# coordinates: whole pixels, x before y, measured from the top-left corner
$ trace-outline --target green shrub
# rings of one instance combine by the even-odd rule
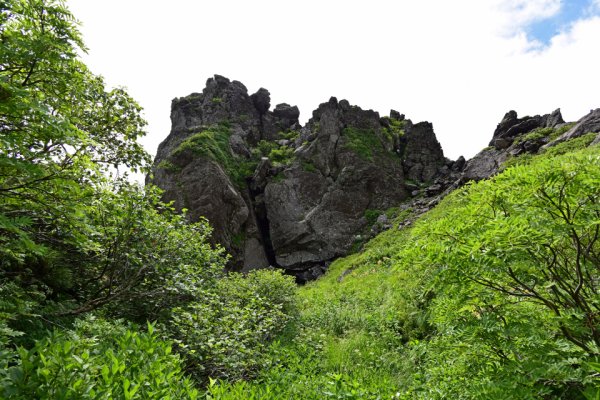
[[[382,211],[373,209],[368,209],[364,211],[365,220],[366,218],[368,226],[374,225],[380,215],[384,214]]]
[[[266,157],[276,166],[282,165],[284,166],[289,165],[293,161],[294,157],[294,149],[288,146],[281,146],[275,142],[267,140],[262,140],[258,142],[257,147],[253,151],[253,156],[256,160],[261,157]]]
[[[311,162],[306,160],[302,160],[301,162],[301,166],[304,171],[313,173],[318,171],[315,165]]]
[[[89,233],[88,252],[83,254],[73,252],[68,259],[70,271],[77,279],[70,280],[72,292],[76,293],[75,298],[65,296],[58,306],[55,315],[78,315],[101,308],[110,315],[127,318],[144,324],[146,320],[163,319],[170,308],[189,302],[202,290],[218,278],[227,260],[221,248],[215,248],[207,242],[212,230],[205,219],[189,224],[185,215],[177,214],[173,208],[159,201],[160,192],[156,188],[149,186],[142,188],[123,181],[114,187],[109,187],[99,193],[93,208],[89,208],[87,218]]]
[[[194,389],[191,381],[184,376],[180,357],[171,353],[171,343],[160,340],[152,325],[148,324],[148,332],[139,332],[136,327],[127,328],[119,324],[90,319],[77,322],[75,331],[56,331],[29,350],[22,348],[18,350],[18,364],[10,367],[1,384],[2,399],[35,399],[153,399],[180,398],[193,399],[198,398],[198,391]]]
[[[176,156],[186,151],[191,151],[193,154],[206,157],[219,163],[224,166],[228,166],[231,162],[233,155],[229,146],[230,129],[225,125],[216,125],[194,134],[187,138],[173,151],[172,155]]]
[[[436,296],[429,309],[431,322],[439,333],[427,344],[423,372],[427,379],[415,385],[423,391],[423,398],[437,398],[434,392],[455,398],[500,398],[508,393],[515,398],[577,398],[592,377],[581,365],[595,359],[600,352],[597,282],[600,248],[597,231],[600,221],[598,211],[600,168],[597,147],[553,157],[549,153],[532,158],[529,164],[510,168],[492,180],[479,182],[451,195],[414,228],[414,234],[422,239],[412,243],[414,250],[403,251],[402,258],[409,262],[422,258],[428,275],[437,277],[430,285]]]
[[[208,377],[216,378],[239,379],[253,377],[260,369],[264,362],[263,353],[272,339],[285,328],[295,312],[295,285],[291,277],[282,275],[280,271],[258,270],[245,275],[233,273],[219,280],[214,290],[206,291],[202,298],[188,306],[174,309],[169,328],[177,342],[181,353],[185,355],[195,375],[201,380],[206,381]]]
[[[286,139],[292,141],[294,141],[299,137],[300,133],[301,132],[294,130],[290,130],[286,132],[279,132],[278,134],[282,139]]]
[[[284,165],[289,165],[293,160],[294,153],[294,149],[290,147],[286,146],[280,146],[282,147],[272,149],[269,153],[268,157],[272,162],[274,166]]]

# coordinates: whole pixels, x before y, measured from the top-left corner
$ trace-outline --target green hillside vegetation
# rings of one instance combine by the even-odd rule
[[[228,257],[220,247],[209,245],[211,229],[205,220],[192,223],[161,201],[159,189],[130,183],[123,170],[149,172],[149,157],[136,141],[145,133],[139,105],[121,89],[110,90],[76,57],[83,45],[73,18],[60,0],[10,0],[0,3],[0,329],[0,399],[516,399],[599,399],[600,375],[600,146],[589,147],[592,134],[560,144],[539,155],[514,158],[496,178],[464,186],[408,225],[403,220],[415,217],[410,210],[391,209],[395,226],[367,242],[358,253],[336,260],[321,279],[299,288],[278,270],[266,269],[244,275],[223,273]],[[213,127],[184,142],[182,151],[195,151],[219,161],[228,160],[227,127]],[[284,165],[291,156],[286,148],[263,149]]]
[[[361,252],[334,262],[324,277],[298,290],[302,311],[291,332],[272,348],[271,356],[281,360],[280,368],[262,372],[258,381],[233,384],[222,383],[211,386],[214,398],[306,399],[451,398],[535,399],[546,398],[591,399],[598,393],[599,317],[598,275],[600,248],[598,233],[600,221],[600,147],[582,148],[586,139],[560,144],[553,153],[570,152],[557,156],[541,155],[490,180],[472,184],[452,194],[408,228],[387,230],[369,242]],[[573,150],[574,143],[579,143],[580,150]]]

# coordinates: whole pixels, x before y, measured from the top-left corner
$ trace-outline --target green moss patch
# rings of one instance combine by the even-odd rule
[[[237,186],[243,186],[247,177],[251,176],[255,169],[257,164],[257,160],[245,159],[234,155],[229,144],[229,140],[231,133],[229,125],[224,123],[210,127],[187,138],[173,151],[171,157],[176,157],[184,152],[190,152],[196,156],[207,158],[216,162],[221,165],[227,174]],[[165,165],[173,163],[167,161]]]
[[[373,161],[375,155],[384,151],[384,149],[380,139],[372,129],[360,129],[349,127],[342,130],[342,134],[345,139],[344,143],[347,148],[355,153],[361,158],[369,161]]]

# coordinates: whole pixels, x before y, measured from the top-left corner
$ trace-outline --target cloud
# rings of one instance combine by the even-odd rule
[[[504,14],[504,19],[502,28],[509,30],[521,29],[525,25],[552,17],[560,12],[562,4],[561,0],[500,0],[496,2],[495,7],[499,12]]]

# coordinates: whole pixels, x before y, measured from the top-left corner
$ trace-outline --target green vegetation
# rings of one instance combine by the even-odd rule
[[[390,128],[382,128],[383,137],[380,138],[378,133],[371,129],[359,129],[352,127],[344,128],[342,132],[343,144],[346,148],[352,151],[365,161],[373,161],[376,156],[378,157],[382,156],[398,160],[400,159],[391,151],[386,151],[385,141],[391,146],[398,141],[399,137],[404,135],[403,127],[405,122],[390,119]]]
[[[311,172],[316,172],[318,171],[316,167],[311,161],[307,160],[302,160],[301,163],[302,168],[304,171]]]
[[[574,124],[570,123],[557,128],[538,128],[534,130],[527,134],[517,138],[515,142],[518,143],[527,141],[532,140],[536,140],[546,138],[546,137],[551,141],[555,140],[570,129],[571,129]]]
[[[229,145],[230,129],[226,124],[221,124],[206,129],[200,132],[194,134],[184,140],[173,152],[173,156],[177,156],[187,151],[191,152],[195,155],[205,157],[221,164],[227,169],[231,168],[234,162],[232,153]]]
[[[268,157],[274,166],[288,166],[294,159],[294,148],[287,146],[283,146],[273,141],[263,140],[259,141],[253,150],[250,158],[233,155],[229,142],[231,132],[228,122],[209,127],[186,138],[173,152],[168,160],[164,160],[159,163],[158,167],[170,172],[179,173],[182,168],[175,164],[174,159],[186,152],[212,160],[221,165],[227,174],[238,187],[244,187],[247,178],[252,176],[261,157]],[[279,134],[288,139],[296,137],[299,133],[295,131],[285,132]]]
[[[181,167],[179,167],[175,165],[170,161],[166,160],[162,160],[162,161],[158,163],[157,168],[163,169],[167,171],[176,173],[181,171]]]
[[[246,236],[244,231],[242,231],[237,234],[233,236],[231,241],[234,246],[238,247],[242,246],[245,242],[246,240]]]
[[[596,137],[598,135],[594,133],[589,133],[577,138],[562,142],[552,147],[540,150],[539,153],[551,157],[569,153],[572,152],[583,149],[589,146]],[[519,165],[526,165],[538,157],[531,154],[525,154],[517,157],[511,157],[503,164],[502,168],[505,169],[512,166]]]
[[[269,269],[242,275],[222,272],[227,259],[222,249],[209,245],[211,229],[204,220],[192,224],[162,201],[156,187],[141,187],[110,175],[114,168],[148,171],[148,156],[135,141],[144,133],[139,106],[121,89],[107,91],[101,79],[92,75],[75,56],[82,45],[70,14],[59,1],[6,1],[0,4],[2,46],[0,50],[0,338],[0,397],[4,399],[358,399],[597,399],[600,395],[600,184],[600,146],[588,147],[595,134],[568,141],[516,163],[491,180],[472,183],[453,193],[407,228],[396,228],[412,211],[393,208],[384,212],[395,226],[367,242],[361,252],[334,261],[324,277],[297,290],[291,278]],[[225,125],[211,127],[186,139],[176,151],[200,154],[220,162],[232,174],[239,170],[228,146],[229,130]],[[346,145],[367,159],[384,147],[374,132],[345,130]],[[262,143],[259,148],[285,162],[290,155],[283,149]],[[370,210],[367,216],[375,217],[383,212]]]
[[[294,159],[294,149],[288,146],[283,146],[273,141],[265,140],[258,141],[257,147],[253,151],[253,158],[258,159],[261,157],[267,157],[274,166],[286,166],[292,163]]]
[[[390,127],[383,127],[383,131],[388,141],[393,143],[397,142],[400,137],[404,136],[405,132],[404,130],[405,120],[399,120],[392,118],[386,118]]]
[[[52,399],[65,398],[74,399],[111,398],[116,395],[123,399],[146,398],[176,398],[195,399],[200,398],[199,393],[189,378],[185,378],[183,371],[184,366],[180,357],[172,353],[172,343],[162,340],[151,324],[147,325],[147,332],[139,332],[139,328],[132,326],[128,328],[118,321],[110,322],[89,318],[77,321],[73,331],[65,331],[57,330],[38,342],[29,350],[22,348],[18,351],[18,365],[10,367],[2,374],[3,398],[16,399]]]
[[[300,133],[299,131],[294,130],[290,130],[286,132],[279,132],[279,136],[283,139],[288,139],[286,140],[294,141],[299,137]]]
[[[240,157],[234,155],[229,144],[229,139],[231,135],[229,124],[223,123],[207,128],[186,138],[173,152],[170,158],[171,160],[186,152],[190,152],[196,156],[201,156],[219,163],[223,168],[227,174],[238,187],[244,187],[246,178],[252,176],[258,162],[256,159],[247,159]],[[160,162],[157,166],[171,172],[180,172],[181,168],[168,159]]]
[[[294,314],[294,285],[291,278],[269,270],[246,275],[224,275],[227,258],[221,248],[209,245],[210,228],[204,219],[194,224],[160,201],[160,190],[151,186],[141,187],[128,181],[125,170],[149,172],[149,156],[136,141],[144,134],[140,108],[122,89],[106,90],[102,79],[91,74],[76,56],[82,44],[73,19],[61,1],[29,1],[11,0],[0,3],[0,98],[0,399],[191,399],[203,397],[203,386],[208,377],[250,377],[263,366],[260,352],[279,332],[283,331]],[[227,126],[216,126],[187,139],[177,151],[193,151],[223,162],[229,162]],[[113,176],[117,169],[122,177]]]
[[[373,130],[365,130],[349,127],[342,130],[342,134],[345,139],[344,145],[350,150],[354,152],[364,160],[373,161],[375,155],[384,151],[381,141]]]
[[[389,398],[422,399],[449,398],[471,399],[480,398],[584,398],[584,393],[593,399],[597,392],[596,370],[600,349],[598,341],[598,273],[600,249],[599,235],[600,149],[596,147],[554,156],[542,155],[521,166],[512,167],[494,179],[472,184],[452,194],[408,229],[385,231],[366,244],[363,251],[333,262],[325,276],[299,290],[302,310],[293,335],[283,336],[266,357],[280,360],[280,366],[261,373],[255,381],[239,383],[213,382],[209,389],[214,399],[255,398],[269,399],[286,398],[311,399],[334,398],[363,399]]]

